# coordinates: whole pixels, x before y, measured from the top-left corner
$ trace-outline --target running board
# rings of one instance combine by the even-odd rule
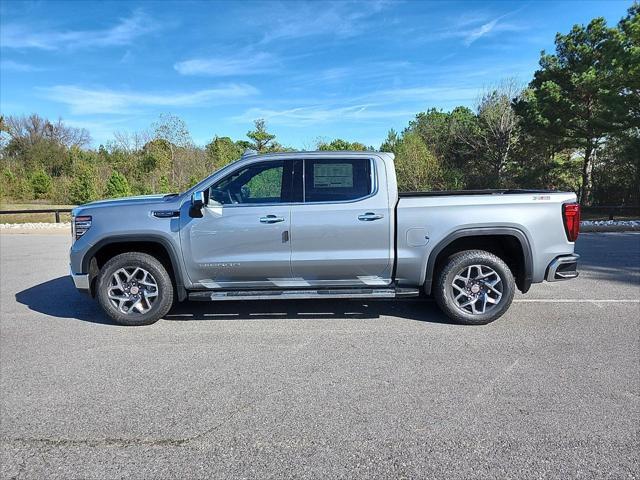
[[[190,292],[188,296],[189,300],[202,301],[247,300],[269,300],[274,299],[278,300],[301,299],[324,299],[328,298],[335,299],[389,299],[420,296],[419,288],[358,288],[356,289],[279,290],[267,290],[201,291]]]

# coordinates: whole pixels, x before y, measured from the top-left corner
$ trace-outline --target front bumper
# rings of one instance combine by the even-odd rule
[[[546,281],[552,282],[572,279],[577,277],[579,273],[577,269],[577,263],[580,256],[577,254],[570,254],[557,257],[550,263],[547,269],[546,278],[545,276]]]
[[[70,275],[74,283],[75,287],[79,290],[88,292],[90,288],[89,274],[74,274],[73,271],[70,271]]]

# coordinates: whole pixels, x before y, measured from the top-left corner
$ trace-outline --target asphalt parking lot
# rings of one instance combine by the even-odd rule
[[[0,410],[2,478],[320,478],[638,478],[640,469],[640,234],[581,234],[576,250],[582,255],[581,276],[572,282],[535,285],[527,296],[518,295],[509,312],[497,322],[480,328],[450,324],[432,302],[332,301],[183,304],[155,325],[130,329],[109,323],[91,299],[76,292],[66,274],[69,237],[57,235],[1,235]]]

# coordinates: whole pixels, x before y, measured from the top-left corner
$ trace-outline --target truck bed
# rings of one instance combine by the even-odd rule
[[[452,190],[430,191],[406,192],[399,192],[399,198],[416,197],[447,196],[476,195],[494,195],[517,194],[549,193],[561,193],[557,191],[537,189],[480,189],[476,190]]]
[[[420,284],[424,281],[428,261],[434,248],[443,242],[448,243],[455,232],[465,231],[480,235],[494,235],[500,228],[524,237],[530,251],[532,262],[532,283],[544,281],[546,268],[556,256],[572,254],[574,246],[567,238],[562,218],[562,203],[575,202],[575,193],[532,189],[497,189],[493,190],[477,190],[414,192],[401,193],[396,208],[397,261],[396,278],[401,286]]]

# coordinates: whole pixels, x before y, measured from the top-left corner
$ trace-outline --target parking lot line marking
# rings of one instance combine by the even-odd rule
[[[581,303],[585,302],[596,303],[640,303],[640,299],[517,299],[512,301],[515,303]]]
[[[577,298],[573,299],[514,299],[512,303],[633,303],[631,304],[640,303],[640,299],[584,299]],[[424,299],[420,298],[411,298],[409,299],[403,299],[397,303],[415,303],[436,302],[431,298]]]

